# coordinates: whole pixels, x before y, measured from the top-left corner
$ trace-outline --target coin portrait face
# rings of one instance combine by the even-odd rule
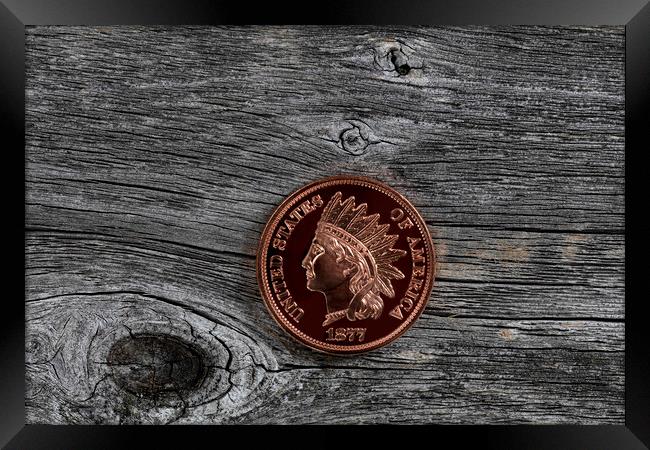
[[[348,279],[342,264],[338,264],[333,249],[322,240],[320,241],[316,238],[314,238],[304,259],[301,266],[305,269],[307,288],[313,291],[322,292],[327,292],[338,287]]]
[[[257,256],[258,280],[262,297],[273,318],[295,339],[316,350],[339,354],[364,352],[385,345],[403,334],[419,316],[426,305],[432,288],[435,265],[434,248],[426,225],[413,206],[400,194],[380,182],[362,177],[332,177],[314,182],[293,193],[276,209],[264,230]]]

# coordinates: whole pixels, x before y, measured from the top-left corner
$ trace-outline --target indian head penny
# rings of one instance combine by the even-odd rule
[[[314,182],[293,193],[275,210],[264,229],[257,256],[257,277],[263,300],[272,316],[284,330],[300,342],[316,350],[338,354],[358,353],[375,349],[392,341],[401,335],[414,323],[426,306],[434,282],[435,260],[434,248],[426,224],[410,202],[393,189],[372,179],[357,177],[331,177]]]

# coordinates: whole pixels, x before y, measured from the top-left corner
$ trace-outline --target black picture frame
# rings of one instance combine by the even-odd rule
[[[228,2],[217,0],[179,1],[115,0],[93,1],[73,0],[3,0],[0,4],[0,106],[4,128],[5,183],[5,212],[9,225],[7,241],[11,244],[5,271],[6,283],[16,290],[5,299],[0,341],[0,444],[12,449],[129,448],[136,445],[159,448],[177,447],[201,439],[220,442],[226,432],[222,427],[199,426],[183,427],[133,426],[126,427],[25,425],[24,276],[24,241],[13,237],[25,233],[24,191],[16,187],[24,178],[25,25],[208,24],[282,24],[299,23],[322,24],[507,24],[544,24],[625,25],[626,40],[625,195],[626,226],[625,383],[625,426],[438,426],[418,428],[418,432],[434,433],[437,441],[449,437],[460,447],[470,442],[479,443],[482,448],[589,449],[635,449],[650,445],[650,355],[644,343],[648,338],[643,294],[633,295],[633,289],[641,290],[643,264],[633,264],[632,243],[636,249],[644,227],[634,225],[630,219],[635,189],[633,180],[643,180],[641,159],[648,146],[644,138],[649,121],[650,85],[650,5],[644,0],[579,0],[519,2],[515,0],[460,0],[447,4],[443,2],[394,0],[379,4],[371,0],[351,2],[335,0],[315,4],[266,2],[253,6],[246,2]],[[331,432],[330,427],[309,429],[310,440],[324,438]],[[239,444],[256,438],[256,433],[236,428]],[[365,435],[358,427],[344,427],[343,432]]]

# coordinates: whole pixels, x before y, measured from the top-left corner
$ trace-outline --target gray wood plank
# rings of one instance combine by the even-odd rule
[[[624,29],[617,27],[36,27],[26,28],[26,299],[27,419],[29,423],[378,423],[624,423]],[[274,324],[259,296],[255,278],[255,252],[260,233],[273,208],[295,189],[319,177],[344,173],[372,176],[402,191],[420,210],[432,233],[440,264],[430,303],[420,320],[403,337],[383,349],[352,358],[335,358],[303,349]]]

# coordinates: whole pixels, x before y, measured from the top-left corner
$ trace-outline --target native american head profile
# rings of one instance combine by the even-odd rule
[[[308,252],[302,262],[302,267],[306,270],[307,288],[312,291],[321,292],[325,298],[327,311],[323,327],[344,317],[351,321],[379,318],[383,310],[383,300],[381,295],[391,298],[395,296],[391,280],[404,278],[404,274],[392,264],[407,253],[403,250],[391,248],[397,240],[399,235],[387,235],[389,224],[379,224],[380,214],[367,215],[367,203],[355,206],[355,197],[351,196],[341,202],[342,195],[339,190],[330,200],[324,209]]]

